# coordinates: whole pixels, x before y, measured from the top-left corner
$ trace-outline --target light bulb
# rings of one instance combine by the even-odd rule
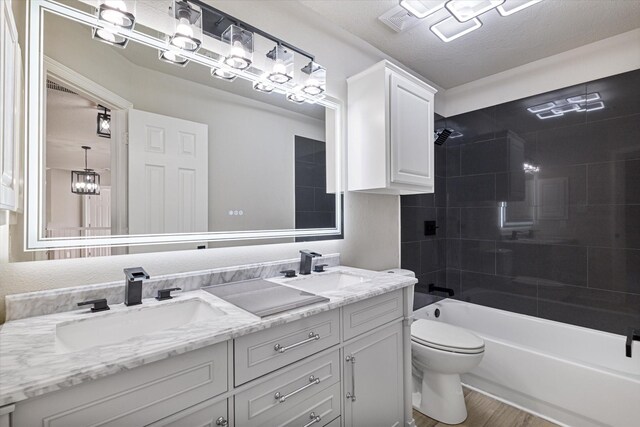
[[[224,62],[228,65],[233,68],[242,70],[248,68],[251,63],[251,61],[245,57],[246,52],[240,41],[235,41],[232,46],[230,50],[230,55],[226,58]]]
[[[188,19],[184,18],[180,18],[179,23],[176,28],[176,34],[184,35],[188,37],[193,37],[194,34]]]
[[[292,77],[287,74],[286,66],[281,60],[277,60],[274,65],[271,73],[266,77],[271,81],[279,84],[283,84],[289,81]]]
[[[308,94],[313,96],[320,95],[324,90],[316,79],[311,78],[307,80],[307,81],[302,89],[302,91]]]
[[[133,27],[134,19],[132,14],[128,13],[126,5],[123,0],[106,0],[103,5],[108,8],[100,10],[100,18],[115,25],[122,27],[129,28]]]
[[[274,90],[274,86],[264,82],[262,82],[258,81],[254,83],[253,88],[257,91],[261,92],[268,93],[272,92]]]

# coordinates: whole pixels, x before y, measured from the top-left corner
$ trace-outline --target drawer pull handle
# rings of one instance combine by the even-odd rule
[[[219,426],[225,427],[228,426],[228,422],[225,418],[221,416],[216,421],[216,425]]]
[[[316,423],[319,423],[321,420],[322,419],[320,415],[316,415],[313,411],[309,414],[309,418],[312,420],[303,426],[304,427],[309,427]]]
[[[351,370],[352,390],[351,392],[347,392],[346,394],[346,398],[351,400],[353,402],[357,401],[356,400],[355,387],[356,387],[355,382],[355,366],[356,360],[355,356],[351,355],[345,357],[346,362],[350,362],[352,366]]]
[[[280,402],[280,403],[284,403],[288,399],[293,396],[303,391],[312,386],[320,383],[321,379],[314,376],[312,374],[309,378],[309,383],[290,393],[283,396],[279,391],[274,394],[274,398]]]
[[[276,351],[280,353],[284,353],[289,350],[293,349],[310,342],[319,340],[320,339],[320,335],[313,332],[310,332],[307,339],[304,340],[294,344],[284,347],[279,344],[275,344],[274,349]]]

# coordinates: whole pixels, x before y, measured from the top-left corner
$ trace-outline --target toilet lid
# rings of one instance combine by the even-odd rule
[[[484,347],[484,341],[476,335],[462,328],[440,322],[423,319],[418,319],[412,324],[411,329],[412,340],[426,346],[452,352],[477,353],[483,351]]]

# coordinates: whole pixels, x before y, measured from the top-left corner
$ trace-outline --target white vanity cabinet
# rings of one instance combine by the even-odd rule
[[[18,35],[11,7],[11,1],[2,0],[0,4],[0,210],[17,211],[19,202],[19,164],[20,132],[19,128],[21,88],[21,51],[18,42]]]
[[[374,66],[348,79],[348,182],[349,190],[387,194],[403,194],[432,193],[434,189],[434,97],[436,90],[422,81],[387,61],[382,61]]]
[[[34,426],[53,427],[110,426],[114,427],[147,425],[190,408],[194,405],[222,394],[228,390],[228,343],[224,342],[109,376],[18,403],[12,417],[12,427],[29,427]]]
[[[407,404],[407,380],[410,367],[406,358],[409,339],[409,323],[412,289],[410,287],[384,293],[337,308],[266,328],[223,342],[175,356],[23,401],[0,409],[0,427],[29,427],[37,425],[45,427],[108,426],[160,426],[315,427],[402,426],[411,422],[411,408]]]

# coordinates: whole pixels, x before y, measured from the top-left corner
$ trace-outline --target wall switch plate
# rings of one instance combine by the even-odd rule
[[[436,229],[438,228],[436,224],[436,221],[424,221],[424,235],[427,236],[431,236],[436,235]]]

